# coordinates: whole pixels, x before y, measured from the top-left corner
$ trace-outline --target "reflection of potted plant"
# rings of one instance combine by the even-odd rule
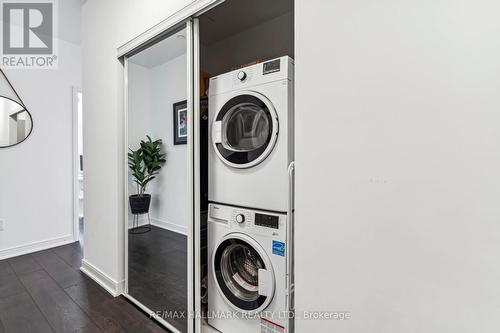
[[[151,195],[145,193],[147,184],[155,178],[166,159],[165,158],[166,154],[162,154],[161,152],[162,140],[151,141],[151,137],[147,136],[147,141],[141,140],[140,147],[136,150],[131,149],[128,155],[129,167],[132,172],[133,179],[137,186],[137,194],[131,195],[129,197],[130,207],[133,214],[143,214],[148,213],[151,200]]]

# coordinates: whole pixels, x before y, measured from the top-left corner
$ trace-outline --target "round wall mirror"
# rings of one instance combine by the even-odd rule
[[[30,113],[19,103],[7,97],[0,96],[0,148],[12,146],[20,143],[26,139],[31,133],[33,125],[32,119]]]

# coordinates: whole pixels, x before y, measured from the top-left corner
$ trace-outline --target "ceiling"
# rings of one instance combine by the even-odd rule
[[[151,68],[165,63],[185,53],[187,48],[186,41],[186,30],[183,29],[140,52],[130,57],[129,61],[144,67]]]
[[[255,26],[292,11],[293,7],[293,0],[226,0],[226,1],[200,16],[200,28],[201,44],[208,45],[224,39]],[[181,55],[186,52],[186,30],[184,29],[133,56],[129,58],[131,62],[145,67],[150,68],[160,65]]]
[[[257,25],[289,12],[293,10],[293,0],[226,0],[226,1],[200,16],[200,30],[201,40],[203,44],[208,45],[226,38]]]

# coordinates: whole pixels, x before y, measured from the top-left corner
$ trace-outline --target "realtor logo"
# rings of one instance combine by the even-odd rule
[[[56,21],[55,8],[55,0],[35,1],[28,2],[7,0],[1,0],[3,26],[2,24],[2,66],[9,68],[55,68],[57,59],[55,52],[56,41],[55,36]]]

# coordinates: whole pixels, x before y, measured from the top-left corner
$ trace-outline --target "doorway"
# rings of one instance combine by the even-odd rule
[[[154,310],[168,315],[174,315],[175,308],[166,303],[168,296],[176,294],[164,290],[157,293],[157,288],[167,272],[163,271],[160,275],[149,274],[171,266],[161,262],[174,252],[150,248],[160,243],[151,237],[157,228],[174,232],[176,222],[161,218],[160,214],[167,211],[167,201],[160,199],[164,192],[157,192],[155,184],[144,193],[151,193],[151,210],[135,219],[131,211],[130,197],[139,190],[133,180],[128,161],[123,160],[128,171],[125,180],[126,187],[124,195],[125,210],[125,296],[168,328],[175,332],[205,332],[210,330],[205,320],[197,320],[207,314],[207,276],[211,273],[208,265],[211,255],[208,250],[208,162],[207,151],[211,149],[208,118],[208,92],[210,79],[232,70],[286,56],[294,58],[293,0],[257,1],[230,0],[224,1],[210,0],[200,7],[188,7],[118,49],[118,58],[123,59],[124,70],[125,120],[125,146],[128,154],[138,149],[141,141],[150,133],[153,141],[162,138],[162,152],[167,153],[165,165],[170,166],[168,147],[186,133],[177,129],[173,132],[170,125],[154,115],[154,105],[159,106],[160,115],[170,114],[173,123],[177,123],[184,108],[187,115],[186,174],[183,192],[187,201],[187,211],[186,241],[180,245],[186,249],[186,256],[178,256],[185,265],[186,281],[182,280],[182,298],[187,297],[182,306],[190,316],[194,315],[197,321],[190,317],[185,322],[155,317]],[[140,96],[158,92],[165,99],[173,90],[148,78],[155,67],[162,66],[162,61],[156,65],[151,63],[171,53],[175,48],[167,46],[157,54],[148,53],[174,37],[185,28],[186,63],[178,66],[185,73],[177,77],[176,82],[184,87],[186,103],[184,107],[177,107],[182,100],[170,101],[168,106],[157,102],[158,97],[141,98]],[[149,265],[148,274],[138,275],[142,269],[139,264]],[[137,130],[145,124],[150,124],[150,132]],[[160,276],[156,280],[140,281],[146,276]],[[166,178],[165,168],[158,175],[160,182]],[[138,246],[136,239],[152,238]]]
[[[208,150],[208,171],[200,167],[200,188],[208,177],[208,208],[200,204],[199,247],[199,262],[196,286],[200,285],[196,311],[205,314],[206,320],[197,324],[197,331],[206,332],[212,327],[221,331],[259,331],[260,320],[226,321],[210,318],[210,314],[245,309],[249,312],[262,306],[263,312],[274,313],[280,300],[288,299],[282,302],[281,314],[293,309],[291,288],[293,272],[290,256],[285,257],[286,268],[279,269],[275,267],[276,274],[273,278],[286,284],[290,297],[285,296],[285,286],[276,292],[268,304],[263,301],[267,298],[258,294],[259,268],[263,268],[265,255],[253,250],[254,247],[228,236],[234,232],[241,231],[245,237],[256,238],[248,229],[219,227],[225,219],[211,208],[225,210],[216,204],[223,203],[233,208],[237,206],[268,210],[279,210],[291,221],[292,214],[288,212],[289,188],[288,158],[293,158],[292,152],[285,158],[277,157],[284,148],[293,147],[293,109],[275,103],[281,100],[272,95],[271,89],[261,87],[274,79],[269,79],[274,75],[287,72],[285,63],[292,63],[294,58],[294,0],[265,1],[228,0],[198,15],[199,45],[198,63],[202,79],[200,83],[200,96],[208,95],[208,145],[202,147],[199,156],[200,166],[207,157],[204,153]],[[286,101],[293,105],[288,96],[293,96],[293,86],[280,82],[276,87],[280,97],[287,96]],[[293,332],[293,318],[279,323],[288,332]],[[281,168],[272,168],[271,159],[283,161]],[[292,237],[289,233],[285,242],[291,254]],[[272,187],[279,183],[284,191],[273,192]],[[266,193],[278,193],[267,196],[260,192],[263,188]],[[287,231],[291,229],[293,222],[287,222]],[[286,138],[290,145],[280,146]],[[222,241],[224,233],[231,241]],[[267,232],[264,227],[259,232]]]

